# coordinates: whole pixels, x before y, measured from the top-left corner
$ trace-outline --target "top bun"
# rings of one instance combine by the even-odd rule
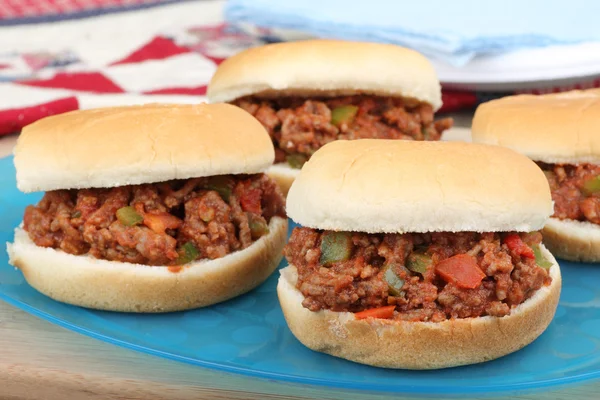
[[[225,174],[259,173],[269,167],[274,162],[274,150],[272,141],[262,125],[249,114],[238,108],[228,104],[170,105],[152,105],[108,108],[71,112],[42,119],[24,128],[17,142],[14,161],[17,173],[17,185],[20,190],[26,192],[81,188],[115,187],[133,184],[151,183],[177,179]]]
[[[550,163],[565,163],[569,164],[588,163],[600,164],[600,136],[597,131],[600,127],[600,92],[592,90],[588,91],[574,91],[556,94],[542,95],[525,95],[511,96],[485,103],[479,106],[475,114],[472,126],[472,137],[475,142],[505,146],[524,154],[534,160]]]
[[[544,174],[533,161],[522,155],[502,147],[456,142],[433,142],[366,139],[350,141],[339,140],[329,143],[317,151],[304,166],[288,193],[286,208],[288,216],[301,225],[318,229],[353,231],[372,233],[459,231],[494,232],[511,231],[534,231],[542,228],[553,211],[553,206],[549,186]]]
[[[271,44],[246,50],[224,61],[217,70],[210,83],[207,94],[210,102],[229,102],[248,95],[267,97],[294,96],[335,96],[362,93],[386,96],[412,98],[431,104],[436,111],[441,105],[441,88],[433,67],[425,57],[413,50],[389,44],[344,41],[336,40],[310,40],[304,41]]]

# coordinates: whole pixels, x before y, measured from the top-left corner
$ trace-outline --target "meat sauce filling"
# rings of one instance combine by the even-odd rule
[[[553,164],[537,163],[544,172],[549,182],[554,203],[554,217],[561,219],[569,219],[600,224],[600,165],[586,164],[573,165],[563,164]]]
[[[284,199],[275,182],[263,174],[253,175],[227,175],[103,189],[59,190],[47,192],[39,203],[26,208],[24,218],[24,228],[33,242],[39,246],[59,249],[67,253],[77,255],[88,254],[99,259],[153,265],[177,266],[199,259],[215,259],[248,247],[256,240],[267,233],[270,219],[275,216],[285,217]]]
[[[355,312],[357,317],[362,314],[401,320],[437,322],[452,318],[465,318],[489,315],[498,317],[510,314],[512,308],[527,300],[540,288],[551,283],[548,270],[552,264],[542,256],[539,246],[542,238],[540,232],[524,233],[475,233],[471,232],[410,234],[374,234],[322,231],[306,228],[295,228],[284,252],[289,263],[296,266],[298,271],[297,287],[304,296],[303,306],[312,311],[324,309]]]
[[[292,167],[299,168],[318,149],[329,142],[340,139],[348,140],[369,138],[423,140],[439,140],[443,131],[451,127],[453,123],[451,118],[434,121],[434,114],[431,105],[408,99],[363,95],[327,98],[314,98],[310,99],[294,97],[275,99],[262,99],[247,97],[236,100],[234,104],[242,108],[254,116],[268,130],[276,149],[276,162],[288,162]]]

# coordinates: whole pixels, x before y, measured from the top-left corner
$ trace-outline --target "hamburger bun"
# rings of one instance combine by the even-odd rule
[[[290,166],[286,163],[278,163],[269,167],[266,172],[270,177],[276,181],[282,192],[286,197],[288,193],[291,186],[300,173],[300,169],[294,168]]]
[[[526,157],[503,147],[457,142],[426,142],[371,139],[350,141],[334,141],[319,149],[304,166],[288,194],[287,212],[289,217],[303,226],[317,229],[354,231],[372,233],[459,231],[494,232],[519,231],[527,232],[541,229],[554,210],[548,182],[536,164]]]
[[[600,261],[600,227],[590,222],[585,222],[573,220],[561,220],[557,218],[550,218],[542,231],[544,243],[553,254],[562,259],[579,262],[596,262]]]
[[[553,210],[549,185],[542,171],[527,157],[502,147],[455,142],[429,142],[370,140],[332,142],[319,149],[304,166],[288,193],[288,215],[299,224],[312,229],[374,233],[457,232],[492,232],[535,231],[543,227]],[[292,244],[288,259],[310,259],[302,272],[307,276],[299,290],[297,266],[292,265],[282,270],[277,289],[284,316],[293,334],[308,348],[360,363],[387,368],[418,369],[436,369],[488,361],[518,350],[535,340],[550,324],[558,304],[561,285],[560,269],[553,256],[541,244],[540,253],[552,264],[549,270],[551,283],[538,289],[532,297],[510,310],[510,314],[501,317],[489,316],[458,318],[453,312],[440,322],[424,322],[368,317],[358,320],[353,312],[338,312],[327,309],[333,304],[348,309],[348,304],[362,309],[362,304],[380,295],[380,288],[371,293],[367,287],[379,288],[380,279],[392,286],[386,272],[381,276],[381,268],[374,273],[366,252],[384,252],[382,265],[398,259],[384,254],[412,250],[410,246],[388,247],[386,237],[360,244],[352,237],[352,247],[360,247],[355,264],[351,254],[343,254],[350,261],[348,265],[334,261],[327,275],[313,273],[312,268],[319,268],[325,250],[313,252],[303,244],[304,239],[323,249],[323,243],[299,233],[297,242]],[[366,276],[379,278],[343,288],[339,304],[331,299],[331,285],[363,272]],[[406,299],[417,302],[424,301],[410,292],[425,290],[419,277],[415,283],[411,280]],[[415,275],[401,275],[400,290]],[[461,248],[457,255],[466,252],[449,237],[447,246]],[[438,278],[455,285],[458,291],[462,286],[436,273]],[[471,296],[475,293],[466,290],[454,296]],[[331,251],[335,255],[344,244],[340,242]],[[381,301],[394,307],[395,302],[385,297]],[[478,284],[490,274],[480,272]],[[435,298],[431,292],[425,292],[426,299]],[[343,275],[338,281],[336,273],[339,269]]]
[[[429,61],[416,51],[390,44],[343,41],[339,40],[307,40],[293,42],[270,44],[245,50],[224,61],[219,67],[211,80],[207,92],[209,103],[230,102],[245,96],[271,97],[294,96],[308,97],[315,96],[338,96],[362,93],[376,95],[408,98],[431,104],[436,111],[441,105],[441,89],[435,70]]]
[[[596,133],[600,124],[600,92],[588,91],[573,91],[564,93],[545,95],[524,95],[510,96],[484,103],[477,108],[472,125],[472,142],[504,146],[523,154],[536,161],[571,164],[587,163],[600,164],[600,136]]]
[[[24,128],[17,142],[14,152],[14,160],[17,173],[17,187],[24,192],[47,191],[59,189],[70,189],[112,187],[226,174],[250,174],[263,172],[274,162],[274,148],[269,136],[261,124],[246,112],[234,106],[226,104],[172,105],[151,104],[140,106],[120,107],[75,111],[42,119]]]
[[[228,104],[172,105],[151,105],[109,108],[73,112],[47,118],[25,127],[14,149],[18,188],[25,192],[65,189],[104,188],[227,174],[254,174],[264,172],[274,161],[274,148],[268,134],[261,124],[241,109]],[[280,261],[287,234],[287,218],[273,216],[269,223],[269,232],[244,249],[213,260],[205,259],[178,266],[152,266],[99,259],[86,254],[74,255],[52,248],[37,246],[23,229],[16,228],[14,243],[8,243],[9,262],[20,269],[31,286],[58,301],[95,309],[132,312],[168,312],[205,306],[226,300],[246,292],[263,282],[274,270]]]
[[[292,184],[300,173],[300,169],[294,168],[285,163],[277,163],[268,168],[266,173],[277,182],[286,197]],[[468,129],[458,128],[452,128],[443,134],[441,140],[448,141],[457,141],[470,142],[470,132]]]
[[[16,228],[14,243],[8,244],[9,263],[20,269],[31,286],[40,292],[57,301],[93,309],[124,312],[155,313],[186,310],[206,306],[227,300],[247,292],[262,283],[274,271],[281,260],[287,234],[287,219],[273,217],[269,225],[269,234],[262,237],[247,248],[213,260],[201,260],[182,266],[180,271],[169,267],[151,266],[98,259],[85,255],[79,256],[35,245],[24,230]]]
[[[532,95],[511,96],[485,103],[479,106],[474,117],[472,129],[472,137],[474,142],[505,146],[521,153],[536,161],[554,164],[579,164],[583,163],[600,164],[600,136],[596,133],[600,122],[600,93],[597,89],[536,96]],[[568,260],[594,262],[600,261],[600,227],[596,224],[566,219],[551,218],[543,231],[544,242],[554,255]]]
[[[381,367],[422,370],[444,368],[488,361],[519,350],[535,340],[548,326],[553,318],[558,304],[561,286],[561,278],[559,266],[548,250],[541,246],[544,256],[553,263],[550,272],[552,283],[539,289],[532,297],[511,310],[511,314],[503,317],[486,316],[475,318],[451,319],[440,322],[415,322],[368,318],[358,321],[353,313],[324,310],[312,312],[302,306],[303,295],[296,287],[297,273],[294,265],[281,270],[277,291],[285,318],[294,336],[308,348],[360,363]]]

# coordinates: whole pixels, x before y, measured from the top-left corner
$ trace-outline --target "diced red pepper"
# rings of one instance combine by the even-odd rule
[[[244,190],[243,194],[240,198],[240,203],[243,210],[247,212],[251,212],[259,215],[262,213],[261,208],[261,190],[248,187]]]
[[[518,234],[515,233],[507,235],[504,239],[504,242],[510,250],[518,255],[526,258],[535,259],[535,255],[533,250],[525,243],[522,240]]]
[[[386,306],[377,308],[369,309],[359,312],[355,313],[356,319],[377,318],[384,319],[388,319],[392,317],[395,309],[395,304],[390,306]]]
[[[441,261],[435,267],[436,271],[446,282],[451,283],[461,288],[472,289],[476,288],[480,285],[482,280],[486,275],[479,267],[475,258],[467,254],[459,254]]]

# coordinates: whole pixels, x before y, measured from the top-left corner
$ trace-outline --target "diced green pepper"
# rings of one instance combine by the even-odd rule
[[[71,218],[73,219],[80,218],[82,215],[81,211],[77,210],[75,211],[71,214]]]
[[[390,295],[397,296],[401,296],[403,293],[402,289],[404,285],[404,280],[399,277],[394,270],[394,266],[390,264],[383,267],[384,271],[384,279],[388,285],[388,290]]]
[[[589,196],[590,195],[600,192],[600,175],[586,181],[583,186],[583,190],[585,194]]]
[[[209,190],[212,190],[217,192],[225,202],[229,202],[230,197],[232,193],[234,183],[232,179],[226,176],[212,176],[208,181],[205,187]]]
[[[331,123],[336,126],[340,127],[339,126],[344,123],[348,124],[352,122],[358,110],[358,107],[353,105],[345,105],[347,106],[342,106],[334,108],[331,113]]]
[[[422,274],[422,275],[426,273],[427,269],[432,262],[432,258],[426,254],[418,253],[411,253],[408,257],[406,263],[407,268],[412,271]]]
[[[541,251],[541,249],[539,245],[535,245],[531,246],[535,256],[535,260],[537,265],[545,269],[549,269],[553,264],[545,258]]]
[[[144,218],[131,206],[127,206],[121,208],[117,210],[116,215],[118,220],[125,226],[132,226],[137,225],[143,222]]]
[[[291,167],[297,169],[301,169],[306,161],[307,161],[307,157],[305,155],[301,154],[291,154],[286,156],[286,160],[290,166]]]
[[[248,213],[249,221],[249,225],[251,233],[251,237],[255,240],[269,233],[269,229],[267,223],[263,219],[256,217],[252,217],[250,213]]]
[[[181,265],[189,263],[195,260],[199,256],[199,252],[195,245],[191,242],[188,242],[181,246],[178,252],[179,256],[175,262],[177,265]]]
[[[328,266],[335,262],[342,261],[350,259],[353,245],[352,240],[352,235],[348,232],[336,232],[330,231],[323,234],[320,247],[321,251],[320,264],[327,267]]]
[[[425,140],[429,140],[429,132],[427,128],[423,127],[421,129],[422,136],[423,134],[423,139]]]

